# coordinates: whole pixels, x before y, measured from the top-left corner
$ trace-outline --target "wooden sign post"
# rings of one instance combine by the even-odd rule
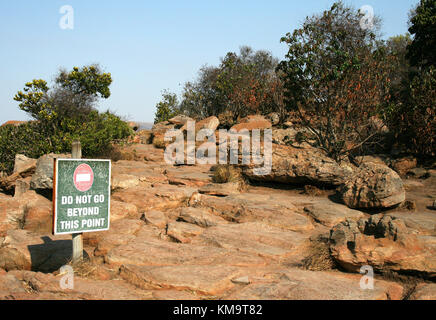
[[[83,258],[83,240],[82,233],[74,233],[76,234],[72,234],[72,244],[73,250],[72,259],[73,263],[80,262]],[[80,159],[82,158],[82,154],[81,145],[80,141],[74,141],[72,144],[72,159]]]

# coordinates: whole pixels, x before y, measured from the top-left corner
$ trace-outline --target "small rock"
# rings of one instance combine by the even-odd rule
[[[411,200],[407,200],[405,201],[401,204],[401,208],[403,208],[407,210],[415,212],[417,208],[416,203],[415,201]]]
[[[161,229],[165,228],[167,224],[167,219],[165,215],[161,212],[160,211],[152,210],[142,215],[141,220],[145,221],[146,223],[157,227]]]
[[[188,201],[188,205],[191,207],[194,206],[201,201],[201,194],[197,192],[194,192],[191,196]]]
[[[219,119],[217,117],[213,116],[212,116],[197,122],[195,127],[196,131],[198,131],[204,129],[208,129],[214,131],[217,129],[220,123]]]
[[[426,178],[428,177],[428,173],[426,169],[422,168],[414,168],[412,169],[407,171],[407,175],[410,175],[421,179]]]
[[[35,169],[36,167],[37,159],[32,159],[18,153],[15,157],[15,161],[13,173],[21,173],[27,171],[28,171],[32,168]]]
[[[167,234],[171,237],[182,243],[189,243],[191,242],[191,238],[195,237],[199,235],[203,232],[204,229],[195,225],[183,222],[172,222],[168,224]]]
[[[139,185],[139,178],[136,176],[131,175],[127,174],[112,174],[111,183],[111,188],[112,190],[121,189],[127,189],[132,188]]]
[[[183,208],[179,218],[183,220],[188,223],[195,224],[201,227],[207,228],[208,227],[215,226],[219,224],[226,224],[227,221],[220,217],[212,214],[203,209],[190,207],[188,208]]]
[[[215,184],[209,184],[202,187],[198,190],[201,194],[204,194],[218,196],[227,196],[232,194],[236,194],[240,193],[240,183],[236,182],[227,182],[229,183]]]
[[[414,168],[416,168],[417,164],[417,162],[416,158],[410,157],[407,157],[399,159],[393,161],[391,165],[392,167],[396,172],[402,176],[409,172]]]
[[[31,177],[27,177],[25,178],[17,179],[15,182],[15,187],[14,198],[19,198],[28,191],[30,190],[30,182],[32,178]]]
[[[280,120],[280,117],[278,113],[274,112],[273,112],[269,114],[265,117],[269,120],[270,120],[272,125],[274,126],[278,124],[279,124]]]
[[[236,284],[242,284],[247,285],[251,283],[248,276],[243,276],[245,277],[241,277],[233,279],[231,281]]]
[[[195,120],[187,116],[183,115],[178,115],[168,120],[169,123],[176,125],[184,125],[189,121],[193,121]]]

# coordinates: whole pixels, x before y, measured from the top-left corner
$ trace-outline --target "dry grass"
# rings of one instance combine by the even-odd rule
[[[154,136],[152,142],[153,140],[153,145],[157,148],[161,149],[165,149],[167,145],[170,142],[166,142],[164,139],[164,135],[156,135],[158,136]]]
[[[81,261],[75,262],[74,263],[71,259],[68,263],[73,269],[76,276],[84,278],[89,278],[93,279],[98,278],[98,265],[93,262],[92,260],[88,259],[82,259]]]
[[[213,183],[219,183],[238,182],[242,183],[244,182],[244,178],[243,177],[240,169],[234,166],[230,165],[217,165],[214,169],[214,173],[212,179]]]
[[[303,261],[303,268],[312,271],[322,271],[331,270],[335,267],[335,263],[330,254],[329,244],[323,241],[318,240],[310,243],[309,249],[309,254]]]

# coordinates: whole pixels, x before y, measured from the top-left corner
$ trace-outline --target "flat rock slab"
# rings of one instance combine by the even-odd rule
[[[164,213],[160,211],[154,210],[152,210],[147,212],[142,215],[141,220],[145,221],[148,224],[156,227],[162,229],[166,228],[168,220]]]
[[[178,185],[182,185],[196,187],[200,187],[206,185],[210,183],[212,179],[210,171],[210,165],[198,165],[194,166],[184,166],[172,167],[168,168],[165,172],[167,177],[170,184]]]
[[[124,265],[120,269],[120,274],[123,279],[143,289],[166,289],[189,290],[205,295],[217,295],[231,289],[234,285],[230,280],[239,274],[239,269],[234,267],[224,266],[200,266],[194,265],[172,266],[157,267]]]
[[[227,182],[229,183],[224,183],[220,184],[216,183],[208,184],[204,186],[199,188],[199,193],[204,194],[216,196],[228,196],[234,194],[239,194],[240,192],[240,184],[236,182]]]
[[[119,219],[112,223],[109,230],[105,231],[84,233],[83,236],[84,243],[93,246],[98,246],[99,242],[108,237],[116,237],[118,234],[121,238],[128,235],[135,235],[139,231],[142,226],[144,226],[144,222],[138,219]]]
[[[163,289],[161,290],[154,290],[152,294],[154,299],[159,300],[197,300],[201,297],[188,291],[183,291],[172,289]]]
[[[304,210],[312,217],[318,222],[327,227],[332,227],[341,222],[347,219],[358,220],[366,215],[362,212],[357,210],[350,209],[344,205],[334,203],[327,200],[323,200],[312,204],[305,207]]]
[[[12,271],[5,276],[9,281],[10,286],[5,290],[0,289],[0,299],[33,300],[73,299],[84,300],[121,300],[144,299],[152,299],[152,292],[143,291],[123,280],[96,280],[83,278],[76,276],[74,278],[74,289],[63,289],[60,285],[61,276],[57,275],[32,272],[28,271]],[[3,280],[0,275],[0,282]]]
[[[105,257],[105,261],[113,266],[117,266],[130,264],[141,266],[153,266],[186,265],[218,265],[241,266],[260,266],[264,265],[268,262],[261,257],[243,252],[210,246],[204,246],[171,242],[154,239],[150,239],[150,236],[145,235],[139,235],[132,241],[127,244],[113,248]]]
[[[139,212],[146,212],[152,210],[162,210],[175,208],[179,207],[189,200],[190,197],[197,189],[188,187],[181,188],[177,186],[165,184],[158,184],[151,188],[142,188],[138,187],[130,189],[117,191],[112,194],[112,199],[133,204],[138,208]]]
[[[228,222],[224,219],[220,217],[210,213],[205,209],[190,207],[186,207],[181,210],[179,218],[180,219],[186,222],[200,226],[205,228],[222,224],[227,224]]]
[[[360,288],[360,282],[361,276],[357,275],[347,275],[334,272],[319,272],[299,270],[297,269],[291,270],[287,269],[271,278],[270,274],[269,279],[248,285],[228,296],[224,299],[247,300],[389,300],[387,299],[397,300],[401,299],[403,294],[403,287],[395,283],[378,280],[374,280],[374,290],[365,290]]]
[[[193,238],[201,234],[204,230],[204,229],[198,226],[184,222],[170,222],[168,225],[167,230],[167,234],[171,237],[179,242],[184,243],[190,243],[192,238]]]
[[[389,213],[389,215],[400,219],[404,221],[405,225],[409,228],[415,229],[419,231],[421,235],[431,235],[436,236],[436,212],[416,212],[412,213],[410,212],[397,212]]]
[[[431,283],[427,284],[421,284],[417,286],[415,291],[411,297],[409,298],[412,300],[436,300],[436,284],[434,283]]]
[[[164,150],[156,148],[152,145],[144,144],[133,144],[123,148],[121,151],[123,159],[127,159],[139,161],[146,161],[149,163],[159,163],[164,162]]]
[[[160,183],[167,183],[168,180],[164,173],[168,166],[166,165],[147,164],[143,162],[138,161],[134,161],[120,160],[122,161],[115,162],[112,166],[112,182],[119,184],[119,188],[129,188],[139,184],[139,182]],[[125,180],[123,184],[123,180]]]
[[[244,222],[262,222],[269,225],[293,231],[312,231],[314,227],[310,220],[307,216],[297,213],[297,209],[290,203],[291,199],[286,202],[280,201],[276,196],[243,193],[238,195],[232,195],[224,198],[205,195],[201,195],[200,206],[229,221],[241,223]]]
[[[221,225],[206,229],[201,235],[192,240],[192,244],[197,244],[206,245],[235,250],[267,258],[276,259],[282,258],[300,253],[308,237],[296,232],[287,231],[257,222],[248,223]]]
[[[110,215],[111,223],[112,223],[118,220],[128,218],[139,218],[139,214],[138,209],[135,205],[128,203],[115,200],[111,199],[110,208]]]

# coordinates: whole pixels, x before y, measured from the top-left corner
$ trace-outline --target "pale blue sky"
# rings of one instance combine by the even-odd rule
[[[207,0],[150,1],[128,0],[124,1],[48,0],[1,0],[0,5],[0,123],[10,120],[25,120],[28,116],[19,109],[13,97],[17,91],[22,89],[25,83],[36,78],[51,80],[60,66],[70,69],[74,66],[81,66],[97,62],[113,75],[112,97],[100,103],[100,110],[110,109],[131,120],[153,122],[156,105],[164,88],[179,94],[184,83],[195,78],[200,67],[206,64],[215,66],[228,51],[237,51],[242,44],[258,49],[266,49],[281,60],[284,56],[287,47],[279,41],[282,36],[298,27],[306,16],[321,12],[331,6],[334,0],[306,0],[302,1],[256,0],[211,1]],[[372,5],[376,14],[384,19],[383,30],[384,38],[407,32],[408,12],[419,0],[349,0],[345,2],[359,8],[364,5]],[[64,5],[71,5],[74,9],[74,30],[63,30],[58,26],[61,15],[58,10]]]

